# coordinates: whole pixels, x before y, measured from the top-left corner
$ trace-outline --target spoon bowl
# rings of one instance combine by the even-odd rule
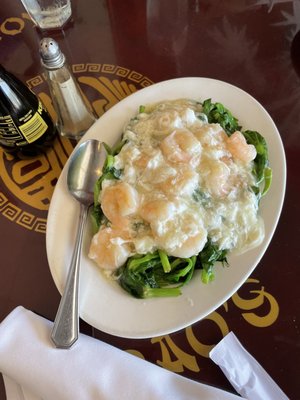
[[[75,149],[70,158],[67,176],[67,185],[69,192],[80,204],[80,209],[79,220],[76,239],[73,253],[68,273],[66,284],[55,319],[51,338],[57,348],[69,348],[77,341],[79,333],[78,293],[79,291],[79,274],[81,253],[83,234],[89,208],[94,200],[94,187],[97,180],[101,174],[103,165],[105,160],[105,150],[103,144],[97,140],[91,139],[82,143]]]
[[[88,206],[93,203],[94,195],[94,185],[101,173],[103,164],[105,157],[105,153],[102,143],[96,140],[92,139],[84,142],[75,150],[70,159],[67,177],[67,186],[70,193],[76,200]]]

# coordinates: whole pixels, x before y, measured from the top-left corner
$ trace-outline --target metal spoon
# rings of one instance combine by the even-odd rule
[[[54,323],[51,338],[57,348],[69,348],[77,341],[79,333],[78,294],[80,261],[83,235],[84,228],[88,213],[88,210],[94,199],[94,185],[101,173],[105,158],[105,151],[102,144],[98,140],[91,139],[80,144],[71,156],[67,176],[67,185],[70,193],[80,204],[80,210],[79,221],[75,245],[65,287]]]

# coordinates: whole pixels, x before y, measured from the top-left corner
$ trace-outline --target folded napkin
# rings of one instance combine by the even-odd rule
[[[120,400],[175,400],[179,399],[190,400],[236,400],[241,398],[229,393],[185,378],[93,338],[81,334],[77,343],[69,350],[55,349],[50,340],[51,322],[27,310],[20,306],[13,310],[0,325],[0,369],[4,377],[8,400]]]

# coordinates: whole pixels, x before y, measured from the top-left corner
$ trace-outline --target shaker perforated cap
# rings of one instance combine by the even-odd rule
[[[63,65],[65,61],[65,57],[63,53],[61,51],[57,43],[54,39],[50,38],[43,38],[40,43],[40,47],[39,52],[40,52],[41,60],[43,66],[48,69],[54,69],[59,68]]]

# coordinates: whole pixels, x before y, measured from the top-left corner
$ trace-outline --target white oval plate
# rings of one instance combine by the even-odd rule
[[[137,112],[140,105],[166,100],[181,98],[187,98],[203,101],[209,97],[214,102],[221,102],[237,117],[244,129],[258,130],[268,142],[270,163],[273,170],[273,180],[271,188],[266,197],[262,199],[260,211],[265,222],[265,239],[260,246],[240,256],[229,256],[228,260],[230,265],[227,269],[217,264],[215,281],[206,285],[201,282],[199,270],[190,283],[182,289],[182,295],[175,298],[160,298],[145,300],[133,298],[116,283],[107,279],[87,256],[91,235],[91,231],[89,225],[85,233],[81,264],[80,281],[80,317],[94,327],[109,334],[127,338],[147,338],[170,333],[181,329],[203,318],[216,309],[232,296],[250,275],[262,257],[268,246],[275,230],[281,211],[284,198],[286,178],[286,167],[284,150],[278,130],[266,110],[250,95],[238,88],[222,81],[205,78],[179,78],[152,85],[133,94],[121,101],[108,111],[90,128],[81,141],[94,138],[112,145],[119,140],[123,127]],[[67,162],[57,183],[51,202],[48,216],[46,238],[47,254],[51,273],[58,289],[62,294],[73,249],[80,205],[68,194],[66,183]]]

